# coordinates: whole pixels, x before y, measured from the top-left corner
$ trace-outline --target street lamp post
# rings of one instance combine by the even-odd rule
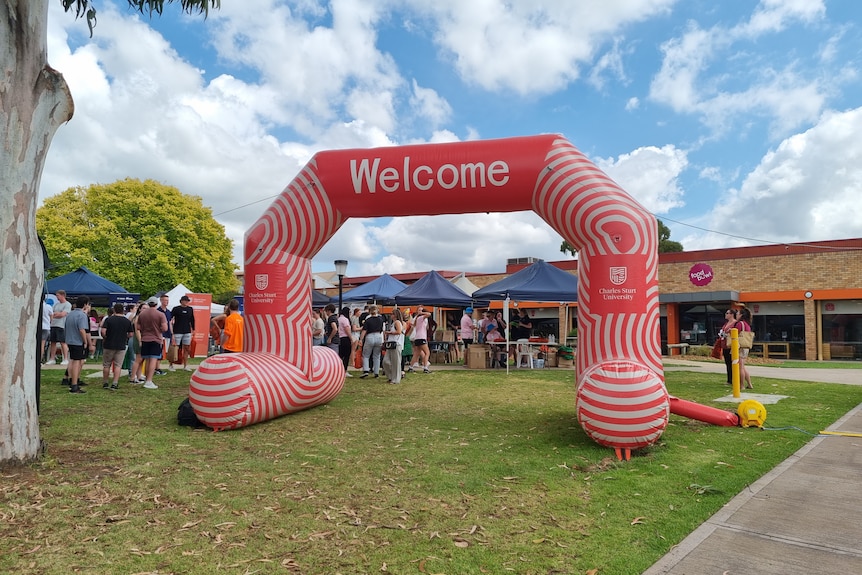
[[[335,260],[334,264],[336,272],[338,276],[338,308],[337,313],[341,313],[343,294],[343,278],[346,273],[348,262],[347,260]]]

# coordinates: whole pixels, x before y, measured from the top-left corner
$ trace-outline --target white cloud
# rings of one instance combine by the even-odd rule
[[[421,87],[415,79],[412,83],[413,89],[411,100],[412,107],[419,116],[427,119],[435,128],[448,122],[452,114],[452,109],[448,102],[433,89]]]
[[[817,79],[806,78],[795,71],[793,61],[780,70],[751,56],[746,50],[763,36],[780,32],[792,23],[812,24],[822,17],[825,10],[822,2],[764,0],[749,20],[732,27],[719,26],[703,29],[692,21],[683,35],[665,42],[660,48],[664,57],[660,71],[654,76],[650,89],[650,99],[668,106],[676,112],[696,115],[716,133],[723,134],[746,114],[770,118],[772,138],[787,135],[792,130],[811,123],[824,109],[829,88]],[[709,74],[726,59],[732,61],[733,74]]]
[[[488,91],[509,90],[522,95],[550,93],[579,78],[581,67],[589,65],[595,55],[597,44],[627,25],[666,12],[675,0],[606,0],[599,9],[590,3],[549,0],[479,0],[468,2],[460,0],[439,0],[435,2],[414,0],[410,3],[418,10],[424,11],[435,22],[434,39],[451,57],[454,65],[465,82],[475,84]]]
[[[274,196],[288,183],[302,163],[296,160],[307,155],[282,148],[255,111],[266,107],[265,91],[222,75],[206,86],[201,71],[183,61],[161,36],[136,17],[122,16],[108,7],[99,10],[98,41],[69,52],[60,24],[80,34],[80,25],[52,5],[50,62],[64,73],[75,100],[75,114],[71,121],[56,133],[46,164],[40,191],[41,197],[53,195],[73,186],[110,182],[127,177],[151,178],[201,198],[217,213]],[[266,201],[246,209],[235,210],[220,219],[235,242],[235,260],[241,262],[243,232],[239,233],[268,205]],[[253,171],[236,168],[254,165]]]
[[[702,219],[709,227],[737,237],[722,237],[691,233],[682,241],[687,250],[726,245],[749,245],[753,239],[771,242],[795,242],[860,237],[862,233],[862,204],[858,201],[862,194],[862,142],[858,137],[862,124],[862,107],[850,111],[826,113],[815,127],[786,139],[774,150],[765,155],[758,166],[746,176],[740,188],[730,189]]]
[[[738,33],[756,36],[768,32],[782,31],[791,21],[800,21],[808,23],[814,22],[825,14],[826,8],[823,0],[761,0],[760,4],[753,14],[750,20],[739,28]]]
[[[152,178],[203,198],[236,243],[235,258],[241,264],[243,234],[317,150],[480,139],[490,131],[519,133],[518,115],[553,110],[553,121],[569,122],[558,128],[541,117],[537,131],[586,129],[591,111],[584,91],[567,90],[583,75],[607,97],[607,109],[633,123],[630,132],[601,148],[588,139],[585,148],[608,150],[595,162],[650,211],[661,215],[680,207],[703,210],[697,190],[685,190],[686,173],[695,165],[702,183],[730,188],[713,209],[693,224],[774,241],[859,236],[860,155],[854,134],[859,134],[858,101],[846,112],[822,113],[859,76],[855,59],[846,57],[853,25],[824,26],[813,60],[771,58],[774,52],[759,54],[756,46],[795,25],[815,32],[824,17],[823,2],[803,0],[765,1],[719,26],[677,20],[647,45],[645,36],[628,33],[648,18],[663,24],[684,6],[673,0],[605,0],[600,11],[587,3],[552,0],[455,0],[395,2],[391,0],[252,0],[224,3],[199,30],[206,47],[194,65],[166,41],[148,19],[131,15],[122,0],[101,6],[95,41],[86,41],[86,25],[63,13],[59,2],[49,4],[49,61],[66,76],[75,98],[75,116],[54,138],[42,182],[42,197],[72,186],[108,182],[127,177]],[[500,270],[507,258],[529,256],[561,260],[560,237],[532,212],[493,213],[348,221],[315,259],[325,263],[345,256],[351,263],[350,275],[434,269]],[[725,162],[725,151],[703,143],[720,133],[728,150],[746,139],[773,142],[773,152],[754,147],[747,157]],[[688,232],[672,236],[688,249],[752,242]],[[513,112],[484,123],[468,114],[487,102]],[[642,53],[660,48],[660,69],[631,66],[650,62]],[[395,44],[380,36],[395,27],[410,40]],[[413,59],[411,41],[421,45],[424,60]],[[771,132],[751,126],[765,117]]]
[[[672,208],[682,206],[683,191],[679,185],[678,178],[688,165],[686,153],[669,144],[660,148],[651,146],[640,148],[630,153],[620,155],[617,160],[610,159],[597,159],[596,164],[603,170],[627,192],[647,209],[656,214],[666,213]]]

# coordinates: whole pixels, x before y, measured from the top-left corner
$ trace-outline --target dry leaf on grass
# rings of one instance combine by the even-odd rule
[[[645,522],[643,520],[646,518],[644,517],[637,517],[632,520],[631,525],[642,524]]]
[[[201,520],[197,520],[199,521],[189,522],[185,523],[179,530],[180,531],[189,529],[201,523]]]

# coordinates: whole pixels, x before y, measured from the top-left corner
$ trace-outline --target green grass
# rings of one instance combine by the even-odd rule
[[[176,426],[176,408],[187,392],[188,374],[177,373],[158,378],[159,391],[123,386],[117,393],[103,390],[96,379],[86,395],[74,396],[59,385],[60,371],[45,371],[43,378],[41,430],[48,449],[39,463],[0,470],[0,571],[21,574],[242,574],[263,573],[316,574],[427,573],[612,574],[641,573],[739,492],[862,401],[862,387],[759,379],[757,392],[790,396],[768,409],[766,428],[799,427],[777,431],[718,427],[673,415],[661,441],[621,464],[609,450],[587,438],[576,420],[573,374],[558,370],[500,372],[456,370],[409,376],[399,387],[353,378],[331,404],[236,431],[213,433]],[[666,374],[672,395],[732,410],[711,400],[728,392],[718,375],[675,371]]]

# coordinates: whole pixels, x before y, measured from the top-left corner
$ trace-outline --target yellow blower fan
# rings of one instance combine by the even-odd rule
[[[766,419],[767,415],[765,407],[759,402],[751,398],[740,403],[737,410],[740,420],[739,424],[743,427],[762,427]]]

